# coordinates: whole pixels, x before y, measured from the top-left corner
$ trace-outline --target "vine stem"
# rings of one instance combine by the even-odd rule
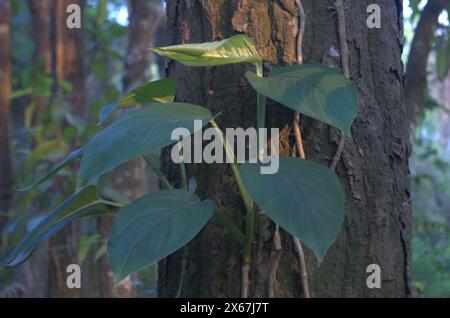
[[[157,176],[163,185],[166,189],[173,189],[172,185],[170,183],[166,177],[159,168],[158,164],[148,156],[144,156],[143,155],[144,159],[151,168],[153,171]]]
[[[245,237],[241,230],[237,227],[235,223],[227,217],[224,213],[219,210],[215,210],[214,215],[219,222],[230,232],[232,236],[240,245],[244,245]],[[186,245],[183,252],[181,268],[182,267],[179,284],[176,296],[176,298],[180,298],[182,295],[183,288],[188,265],[189,249]],[[173,189],[173,187],[170,183],[166,177],[159,168],[157,163],[148,156],[143,156],[147,163],[158,177],[161,182],[166,189]],[[186,168],[184,161],[182,161],[180,166],[183,185],[184,190],[188,190],[188,186]],[[108,201],[102,200],[101,204],[102,203],[111,206],[118,207],[122,208],[124,206],[119,203]]]
[[[346,78],[350,80],[349,57],[349,49],[347,40],[346,27],[346,20],[344,6],[344,0],[336,0],[335,5],[338,21],[338,29],[340,45],[341,53],[341,61],[343,73]],[[335,170],[340,159],[345,145],[345,134],[341,132],[340,137],[338,148],[331,162],[330,169],[334,171]]]
[[[302,246],[300,241],[296,236],[292,236],[299,260],[300,266],[302,286],[304,298],[310,298],[309,286],[306,262],[305,257]],[[299,17],[299,27],[297,37],[297,64],[303,64],[303,38],[305,30],[306,20],[306,15],[302,4],[300,0],[295,0],[295,3],[298,9]],[[306,158],[303,145],[301,133],[300,120],[300,115],[297,111],[294,115],[293,123],[295,140],[296,140],[296,146],[298,150],[300,157],[303,161]]]
[[[188,243],[186,246],[185,244],[183,251],[181,268],[180,279],[177,293],[176,298],[180,298],[182,295],[186,275],[187,275],[190,250]],[[188,182],[185,162],[182,160],[180,164],[180,169],[182,181],[182,186],[183,190],[188,191]],[[181,143],[177,143],[176,148],[177,146],[179,151]]]
[[[263,94],[257,93],[257,128],[258,130],[265,127],[266,111],[266,98]],[[260,62],[255,64],[256,68],[256,72],[257,76],[262,77],[263,77],[263,65],[261,60]]]
[[[111,207],[119,208],[123,208],[124,206],[124,205],[118,202],[111,201],[105,200],[98,200],[96,203],[104,204]]]
[[[257,130],[260,131],[260,129],[265,128],[267,101],[266,96],[257,92]],[[259,137],[260,136],[258,133],[258,157],[259,161],[263,162],[263,146],[264,140],[260,140]],[[255,64],[256,68],[256,73],[258,77],[263,77],[263,65],[261,60],[260,62]]]
[[[245,240],[245,236],[243,233],[229,217],[224,213],[217,209],[216,209],[214,213],[214,215],[221,225],[229,231],[232,236],[236,241],[238,243],[242,246],[244,246]]]
[[[231,163],[232,171],[239,189],[247,211],[248,212],[252,210],[254,206],[253,201],[247,191],[243,183],[241,176],[240,176],[238,164],[237,164],[233,149],[232,150],[230,146],[216,122],[213,120],[211,120],[210,123],[212,127],[218,130],[220,140],[224,146],[225,152],[229,162]]]
[[[180,164],[181,175],[182,179],[182,184],[183,190],[188,191],[188,182],[186,169],[186,165],[184,161],[183,160]]]
[[[247,191],[242,181],[234,153],[226,139],[226,138],[215,121],[211,120],[210,122],[211,126],[219,131],[219,137],[224,147],[228,161],[231,162],[231,166],[233,174],[239,189],[246,208],[246,228],[243,251],[243,264],[241,268],[241,298],[248,298],[250,281],[249,276],[251,260],[251,249],[254,238],[254,232],[256,212],[256,206]]]
[[[303,293],[305,298],[310,298],[309,286],[307,268],[306,261],[301,242],[297,237],[293,236],[292,235],[294,244],[300,264],[301,277]],[[299,117],[295,116],[294,121],[294,133],[296,141],[297,148],[301,159],[305,160],[306,158],[303,146],[303,143],[300,131],[301,131],[300,125],[300,121]]]

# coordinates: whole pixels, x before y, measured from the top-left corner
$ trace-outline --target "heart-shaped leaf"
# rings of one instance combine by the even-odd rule
[[[351,82],[336,70],[327,66],[318,64],[306,64],[300,65],[287,66],[273,70],[267,78],[262,78],[251,72],[247,72],[246,76],[251,85],[257,92],[274,100],[298,112],[306,115],[338,128],[348,135],[350,135],[350,128],[357,112],[357,102],[356,93]]]
[[[213,215],[214,205],[212,201],[208,200],[202,201],[195,195],[186,191],[178,190],[164,190],[145,195],[124,208],[120,211],[114,222],[108,242],[108,258],[116,278],[117,283],[130,274],[152,264],[174,252],[192,240],[206,224]]]
[[[274,221],[293,235],[297,237],[314,251],[320,263],[327,250],[336,238],[344,219],[344,194],[337,176],[329,169],[309,161],[286,157],[282,157],[280,161],[279,171],[274,175],[260,174],[260,164],[242,164],[240,168],[241,177],[250,195],[260,208],[264,210]]]
[[[245,62],[250,63],[258,63],[262,60],[254,45],[253,41],[247,35],[237,35],[221,41],[177,45],[151,49],[156,53],[172,59],[188,66],[214,66]]]
[[[156,103],[170,103],[174,101],[176,92],[177,81],[174,77],[169,77],[164,79],[155,81],[139,86],[126,94],[122,99],[117,102],[107,105],[100,110],[100,116],[99,120],[101,124],[116,108],[125,108],[143,104]]]
[[[83,148],[81,148],[73,152],[62,161],[53,168],[45,175],[28,186],[17,191],[27,191],[41,184],[55,176],[57,173],[65,167],[72,163],[75,159],[80,158],[82,157],[83,153]]]
[[[38,246],[61,230],[65,226],[72,221],[77,218],[107,213],[103,201],[97,198],[96,187],[87,187],[72,195],[60,204],[56,209],[51,212],[25,236],[0,265],[0,267],[13,267],[19,265],[25,261]]]
[[[174,129],[179,128],[186,128],[193,134],[195,129],[199,129],[202,127],[194,127],[194,120],[202,120],[202,126],[206,125],[212,116],[209,110],[200,106],[182,103],[169,103],[165,104],[150,104],[149,107],[140,108],[119,119],[99,133],[86,145],[78,176],[79,180],[79,185],[83,186],[105,173],[126,162],[137,158],[154,150],[162,148],[176,142],[170,138]]]

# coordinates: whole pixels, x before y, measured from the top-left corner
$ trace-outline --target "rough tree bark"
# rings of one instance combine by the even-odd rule
[[[12,195],[12,171],[8,129],[9,115],[9,107],[10,103],[9,99],[11,90],[11,55],[9,42],[10,40],[10,4],[9,0],[2,0],[0,3],[0,88],[0,174],[0,212],[8,211]],[[7,220],[5,216],[0,216],[0,232]]]
[[[148,49],[152,46],[155,32],[163,16],[162,4],[160,0],[140,1],[142,0],[132,0],[128,2],[129,8],[129,43],[124,65],[125,73],[123,79],[123,88],[125,92],[130,90],[141,84],[151,80],[151,55]],[[148,188],[146,173],[146,162],[142,159],[137,159],[122,166],[116,169],[112,178],[112,182],[115,189],[125,194],[130,201],[135,200],[147,192]],[[105,256],[100,259],[101,266],[109,275],[103,277],[101,284],[101,294],[105,297],[130,297],[134,296],[136,292],[131,283],[131,279],[129,276],[118,288],[114,289],[114,278],[107,260]],[[103,236],[108,237],[112,223],[112,218],[101,218],[99,222],[99,229]]]
[[[336,171],[346,194],[346,210],[345,223],[336,242],[328,252],[323,263],[318,267],[310,251],[306,250],[310,285],[312,297],[403,297],[409,295],[410,241],[411,207],[408,186],[408,160],[410,149],[403,86],[401,1],[383,0],[375,1],[382,9],[382,29],[369,29],[366,25],[367,7],[374,0],[359,0],[346,3],[348,45],[350,50],[350,69],[351,79],[358,92],[359,112],[352,129],[352,137],[346,142],[343,154]],[[213,0],[167,0],[167,7],[169,38],[172,44],[199,42],[224,39],[238,33],[245,33],[255,40],[258,51],[266,59],[265,71],[276,65],[295,64],[295,38],[298,27],[297,10],[293,1]],[[244,72],[253,67],[241,65],[209,68],[188,68],[170,61],[166,72],[180,79],[177,99],[209,107],[214,113],[223,112],[218,121],[223,128],[255,126],[256,119],[255,94],[246,82]],[[240,295],[240,271],[241,261],[239,247],[214,219],[191,244],[182,297],[236,297]],[[338,29],[333,0],[322,1],[304,0],[307,22],[304,43],[304,63],[340,64],[334,53],[339,49]],[[189,165],[189,174],[196,177],[200,196],[214,198],[215,204],[243,227],[244,208],[230,170],[226,165],[202,165]],[[253,257],[250,296],[263,297],[268,295],[267,283],[272,263],[270,256],[274,224],[263,215],[259,215]],[[306,157],[328,167],[336,151],[340,136],[336,130],[306,117],[301,119]],[[283,250],[275,285],[275,297],[296,297],[301,295],[299,267],[293,244],[284,231],[281,238]],[[158,293],[162,297],[173,297],[177,294],[181,265],[181,255],[177,252],[159,263]],[[291,132],[292,112],[269,101],[267,126],[281,128],[281,155],[290,155],[294,144]],[[368,264],[379,264],[381,268],[382,289],[367,289],[366,284]],[[176,168],[171,163],[170,156],[166,151],[163,161],[170,175],[176,176]]]
[[[409,55],[405,78],[405,90],[407,110],[408,117],[413,128],[420,118],[425,106],[428,94],[427,87],[427,72],[428,58],[431,51],[436,29],[438,25],[438,18],[442,11],[450,5],[450,0],[430,0],[424,8],[417,26]]]

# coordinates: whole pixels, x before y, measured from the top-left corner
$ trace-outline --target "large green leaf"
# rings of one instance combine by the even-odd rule
[[[137,158],[154,150],[162,148],[175,142],[171,139],[171,135],[174,129],[183,127],[194,133],[194,120],[202,120],[202,124],[206,125],[211,118],[211,114],[209,110],[200,106],[182,103],[168,103],[166,104],[152,104],[147,107],[138,109],[121,118],[96,135],[86,146],[79,172],[79,185],[83,186],[105,173],[126,162]]]
[[[329,169],[309,161],[286,157],[282,157],[280,161],[279,171],[274,175],[260,174],[260,164],[242,164],[240,168],[241,177],[250,195],[260,208],[264,210],[272,219],[311,248],[321,262],[327,250],[336,238],[344,219],[344,194],[339,181],[335,174]]]
[[[75,159],[80,158],[82,157],[83,153],[83,148],[81,148],[73,152],[62,161],[53,168],[45,175],[40,178],[28,186],[19,190],[20,191],[27,191],[39,185],[55,176],[57,173],[65,167],[72,163]]]
[[[350,135],[350,128],[357,112],[357,102],[356,93],[350,81],[344,77],[341,73],[334,69],[324,65],[317,64],[287,66],[273,70],[267,78],[262,78],[251,72],[247,72],[246,76],[253,88],[258,92],[296,111],[321,121],[338,128],[348,135]]]
[[[72,195],[60,204],[56,209],[51,212],[36,226],[25,236],[0,265],[0,267],[13,267],[19,265],[27,259],[36,248],[49,238],[54,235],[70,222],[77,218],[101,214],[106,213],[104,207],[103,201],[97,198],[96,187],[87,187]]]
[[[189,66],[214,66],[245,62],[252,63],[257,63],[262,60],[254,45],[253,41],[246,35],[237,35],[221,41],[201,43],[176,45],[158,48],[154,48],[153,51],[158,54],[172,59]]]
[[[136,88],[129,92],[120,100],[102,108],[100,111],[100,123],[104,121],[116,108],[125,108],[143,104],[156,103],[170,103],[174,101],[176,92],[177,80],[171,76],[167,78],[147,83]]]
[[[118,283],[128,275],[152,264],[174,252],[192,240],[206,224],[213,215],[214,205],[212,201],[208,200],[202,201],[195,195],[186,191],[178,190],[165,190],[145,195],[124,208],[120,211],[114,222],[108,242],[108,258]]]

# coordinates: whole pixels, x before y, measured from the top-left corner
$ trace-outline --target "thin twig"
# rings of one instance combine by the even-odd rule
[[[271,257],[272,259],[271,269],[269,275],[268,292],[268,296],[269,298],[273,298],[275,289],[276,275],[280,260],[281,260],[282,252],[281,240],[279,230],[279,226],[280,225],[276,224],[275,232],[274,234],[273,241],[273,245],[272,247],[274,255]]]
[[[306,20],[306,15],[302,4],[300,0],[295,0],[295,3],[298,9],[299,17],[299,26],[297,36],[297,63],[299,64],[303,64],[303,38],[305,30]]]
[[[298,113],[296,113],[294,117],[293,124],[295,140],[296,140],[296,146],[299,153],[300,158],[305,159],[306,156],[305,155],[304,149],[302,141],[302,138],[300,126],[300,114]]]
[[[297,52],[296,54],[297,64],[303,64],[303,39],[305,30],[306,20],[306,15],[302,4],[300,0],[295,0],[295,3],[298,9],[299,17],[299,26],[297,36]],[[304,155],[303,147],[301,142],[298,142],[298,140],[301,140],[301,132],[299,123],[300,119],[300,114],[295,111],[293,124],[295,136],[297,147],[300,153]]]
[[[294,237],[293,236],[293,241],[299,258],[301,269],[302,267],[301,274],[302,285],[307,287],[303,289],[304,297],[305,298],[310,298],[309,286],[308,279],[308,275],[306,269],[306,264],[305,257],[301,243],[298,238]]]
[[[336,0],[335,4],[337,13],[338,21],[338,28],[340,45],[341,55],[341,60],[342,68],[344,76],[348,79],[350,78],[349,61],[349,49],[347,40],[346,27],[346,20],[344,6],[344,0]]]
[[[345,135],[342,133],[341,132],[340,140],[337,151],[336,152],[332,160],[332,162],[330,165],[330,169],[334,171],[336,171],[335,170],[340,159],[345,145]]]
[[[304,298],[310,298],[308,278],[306,262],[302,247],[299,239],[293,236],[293,240],[296,248],[300,264],[302,287]],[[297,63],[302,65],[303,61],[303,37],[305,29],[305,25],[306,17],[303,6],[300,0],[295,0],[296,5],[298,9],[299,15],[299,30],[297,36]],[[306,159],[302,140],[300,122],[300,115],[297,111],[294,116],[293,124],[294,128],[294,132],[296,143],[297,149],[302,160]]]
[[[188,261],[188,257],[187,252],[185,249],[183,253],[182,260],[181,271],[179,284],[178,289],[176,296],[176,298],[181,298],[183,289],[184,287],[185,277],[187,273]]]
[[[338,28],[340,45],[341,55],[341,61],[343,73],[346,78],[350,80],[349,57],[349,49],[347,40],[346,27],[346,20],[344,6],[344,0],[336,0],[335,4],[338,20]],[[341,157],[345,144],[345,135],[341,131],[340,141],[336,152],[333,158],[331,163],[330,168],[334,171]]]
[[[293,239],[300,265],[301,277],[302,287],[304,298],[310,298],[309,286],[307,269],[305,256],[303,250],[300,240],[296,237],[292,235]],[[295,132],[295,137],[296,141],[297,149],[299,153],[302,160],[306,159],[304,151],[302,139],[301,134]],[[300,119],[295,120],[299,132],[300,130]],[[295,156],[295,151],[294,154]]]

